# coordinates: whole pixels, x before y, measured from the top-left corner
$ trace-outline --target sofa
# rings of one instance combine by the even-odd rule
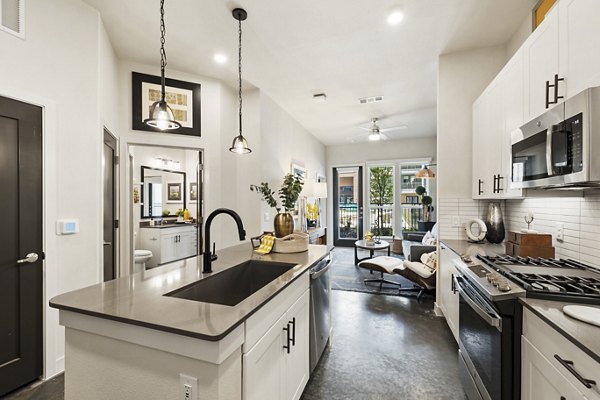
[[[408,261],[419,261],[422,254],[436,251],[437,247],[436,245],[423,244],[423,240],[427,235],[429,233],[431,237],[437,239],[438,231],[436,223],[431,231],[425,232],[403,232],[402,239],[403,254]]]

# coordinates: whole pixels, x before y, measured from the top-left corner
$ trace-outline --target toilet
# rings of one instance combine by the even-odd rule
[[[146,262],[152,258],[153,254],[151,251],[147,250],[134,250],[134,273],[140,272],[145,270],[145,266]]]

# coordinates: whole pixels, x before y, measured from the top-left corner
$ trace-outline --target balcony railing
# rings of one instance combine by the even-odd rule
[[[371,232],[376,236],[382,236],[391,237],[393,234],[393,205],[385,206],[371,205],[369,209],[371,214],[369,215],[370,221]]]
[[[341,239],[358,239],[358,219],[359,215],[358,211],[358,207],[356,203],[348,203],[346,204],[339,204],[338,209],[339,224],[338,229],[338,237]]]
[[[418,231],[418,221],[423,220],[423,210],[421,205],[402,205],[402,227],[403,231]]]

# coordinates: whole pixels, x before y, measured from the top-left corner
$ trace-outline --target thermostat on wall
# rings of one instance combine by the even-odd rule
[[[57,234],[60,235],[67,235],[74,234],[79,232],[79,221],[76,219],[66,219],[62,220],[58,220],[57,223]]]

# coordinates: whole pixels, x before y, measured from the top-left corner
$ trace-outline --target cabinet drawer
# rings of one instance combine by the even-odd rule
[[[600,400],[600,364],[585,353],[557,331],[534,314],[529,309],[524,309],[523,336],[529,340],[557,370],[561,372],[571,384],[585,395],[590,400]],[[555,357],[573,362],[570,367],[584,378],[596,381],[596,385],[588,388]]]

